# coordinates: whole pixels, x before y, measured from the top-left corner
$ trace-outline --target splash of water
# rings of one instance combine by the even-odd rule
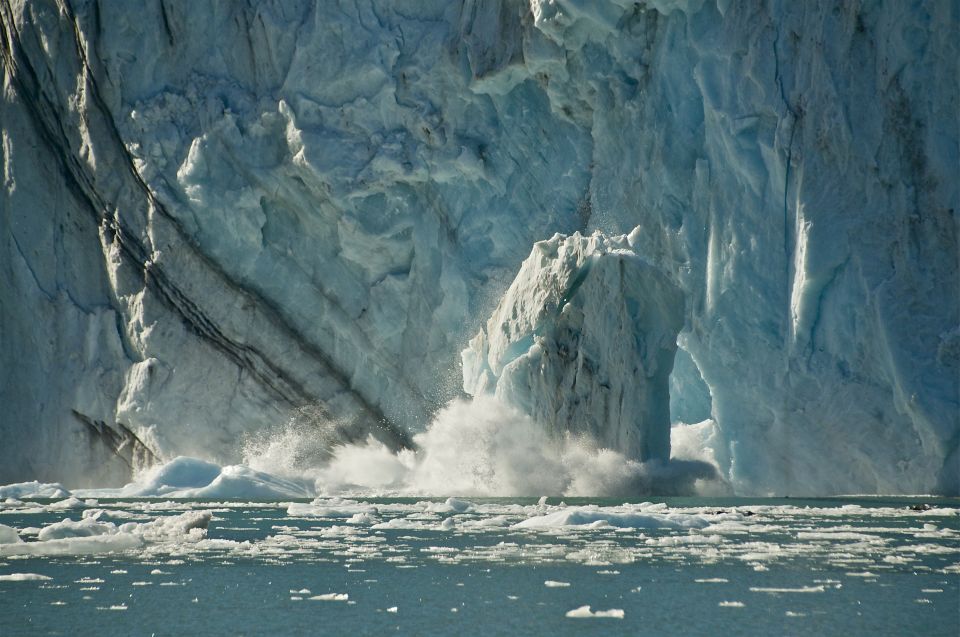
[[[440,412],[427,430],[413,437],[417,449],[394,452],[370,436],[364,442],[324,448],[310,428],[294,423],[264,439],[247,441],[243,462],[252,468],[290,478],[313,480],[318,494],[522,496],[526,495],[619,496],[693,493],[695,480],[713,478],[713,467],[702,462],[682,461],[639,463],[613,450],[599,448],[588,439],[569,436],[557,439],[550,436],[530,418],[491,397],[479,397],[472,400],[455,400]]]

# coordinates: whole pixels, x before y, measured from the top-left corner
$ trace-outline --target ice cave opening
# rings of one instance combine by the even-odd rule
[[[675,427],[699,423],[711,418],[712,408],[712,396],[709,387],[704,380],[701,372],[692,356],[683,346],[683,334],[680,335],[669,384],[671,424]]]

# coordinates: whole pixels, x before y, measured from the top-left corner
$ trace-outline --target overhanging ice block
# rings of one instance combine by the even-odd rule
[[[598,232],[590,236],[557,234],[548,240],[537,243],[485,326],[462,353],[464,390],[472,395],[493,392],[497,397],[530,415],[554,434],[584,435],[603,447],[613,449],[641,461],[670,458],[669,378],[675,356],[677,335],[683,324],[684,302],[682,293],[663,273],[639,257],[632,249],[638,231],[629,235],[608,237]]]

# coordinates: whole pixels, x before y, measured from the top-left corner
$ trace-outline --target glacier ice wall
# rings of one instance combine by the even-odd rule
[[[590,236],[558,234],[548,240],[537,242],[484,327],[470,341],[462,356],[464,390],[473,397],[491,392],[557,437],[570,433],[638,461],[670,459],[669,381],[677,348],[677,336],[683,325],[683,294],[664,273],[638,257],[630,247],[637,239],[636,234],[607,237],[598,232]]]
[[[534,242],[558,232],[640,230],[634,251],[666,272],[685,297],[685,313],[672,402],[684,414],[712,413],[728,479],[742,493],[928,492],[960,490],[960,318],[958,314],[958,14],[952,0],[905,3],[529,0],[278,2],[148,2],[127,6],[88,0],[3,0],[0,5],[2,188],[0,192],[0,482],[28,479],[121,484],[138,463],[187,453],[236,462],[244,434],[278,422],[292,409],[309,404],[345,438],[373,433],[398,447],[459,389],[458,352],[493,309]]]

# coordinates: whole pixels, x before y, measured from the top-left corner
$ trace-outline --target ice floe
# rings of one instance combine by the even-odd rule
[[[566,612],[565,616],[569,618],[607,618],[624,619],[624,609],[613,609],[592,611],[590,605],[585,605]]]

